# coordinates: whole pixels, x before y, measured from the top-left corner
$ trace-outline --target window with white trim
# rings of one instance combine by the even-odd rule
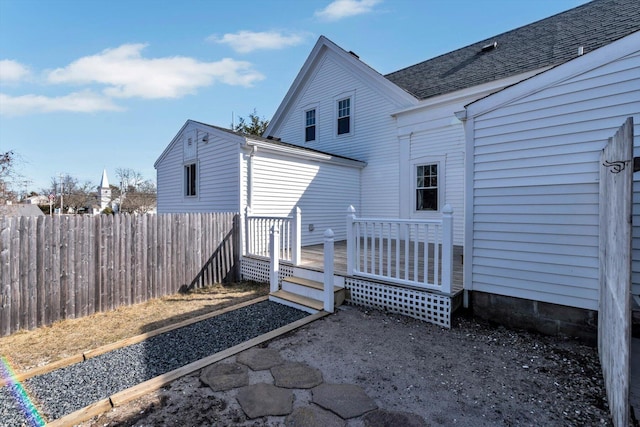
[[[316,108],[305,111],[305,142],[314,141],[316,138]]]
[[[184,166],[184,176],[185,192],[185,196],[192,197],[197,195],[197,167],[196,163],[192,163]]]
[[[351,132],[351,98],[349,97],[337,101],[337,134],[340,135],[347,134]]]
[[[415,211],[439,211],[439,162],[434,163],[422,164],[416,165],[415,186]]]

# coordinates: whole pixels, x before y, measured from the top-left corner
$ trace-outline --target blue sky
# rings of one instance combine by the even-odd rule
[[[146,179],[156,179],[153,164],[187,119],[228,127],[233,115],[246,117],[255,109],[260,117],[271,118],[320,34],[326,36],[344,49],[356,52],[362,61],[385,74],[583,4],[585,0],[234,0],[0,0],[0,152],[14,150],[18,156],[18,171],[23,177],[17,190],[37,191],[50,185],[52,177],[64,173],[97,186],[105,167],[111,183],[116,183],[116,168],[131,168],[141,173]]]

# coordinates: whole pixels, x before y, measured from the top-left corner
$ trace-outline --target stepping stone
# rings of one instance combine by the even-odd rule
[[[347,424],[344,420],[331,412],[322,409],[314,405],[315,406],[302,407],[297,409],[285,419],[285,426],[290,427],[343,427]]]
[[[237,357],[237,362],[244,364],[254,371],[265,370],[284,363],[284,361],[277,350],[268,348],[258,348],[254,347],[241,353]]]
[[[363,418],[364,427],[393,427],[397,426],[410,427],[428,427],[429,425],[423,418],[416,414],[403,412],[398,412],[382,410],[375,410],[366,414]]]
[[[200,379],[203,383],[209,385],[213,391],[224,391],[239,387],[247,386],[249,383],[248,368],[244,365],[236,363],[218,363],[210,366],[204,369],[201,374]]]
[[[322,384],[312,390],[313,397],[312,401],[320,406],[333,412],[344,419],[347,419],[360,416],[370,411],[377,409],[377,405],[364,391],[361,387],[355,385],[343,384]]]
[[[276,386],[287,388],[293,388],[308,389],[317,386],[323,382],[322,374],[319,370],[311,367],[304,363],[291,362],[271,368],[271,373],[274,378]]]
[[[294,396],[291,390],[275,387],[274,385],[263,383],[253,385],[245,387],[238,390],[237,398],[238,402],[245,413],[251,419],[266,416],[278,416],[287,415],[292,412]]]

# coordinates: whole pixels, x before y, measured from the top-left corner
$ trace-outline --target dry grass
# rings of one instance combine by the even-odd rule
[[[18,373],[93,349],[97,347],[153,330],[265,295],[268,293],[268,285],[251,283],[238,283],[225,285],[216,285],[184,294],[177,294],[126,307],[122,307],[110,312],[100,313],[80,319],[71,319],[57,322],[50,326],[30,331],[19,331],[9,336],[0,338],[0,354],[8,359],[16,373]]]

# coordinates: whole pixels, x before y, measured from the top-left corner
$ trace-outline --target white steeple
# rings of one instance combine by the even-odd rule
[[[100,207],[100,211],[103,211],[110,204],[111,200],[111,191],[108,180],[107,175],[106,169],[103,170],[102,178],[100,184],[97,189],[98,191],[98,200]]]
[[[110,188],[109,185],[106,169],[104,169],[103,172],[102,177],[99,188]]]

